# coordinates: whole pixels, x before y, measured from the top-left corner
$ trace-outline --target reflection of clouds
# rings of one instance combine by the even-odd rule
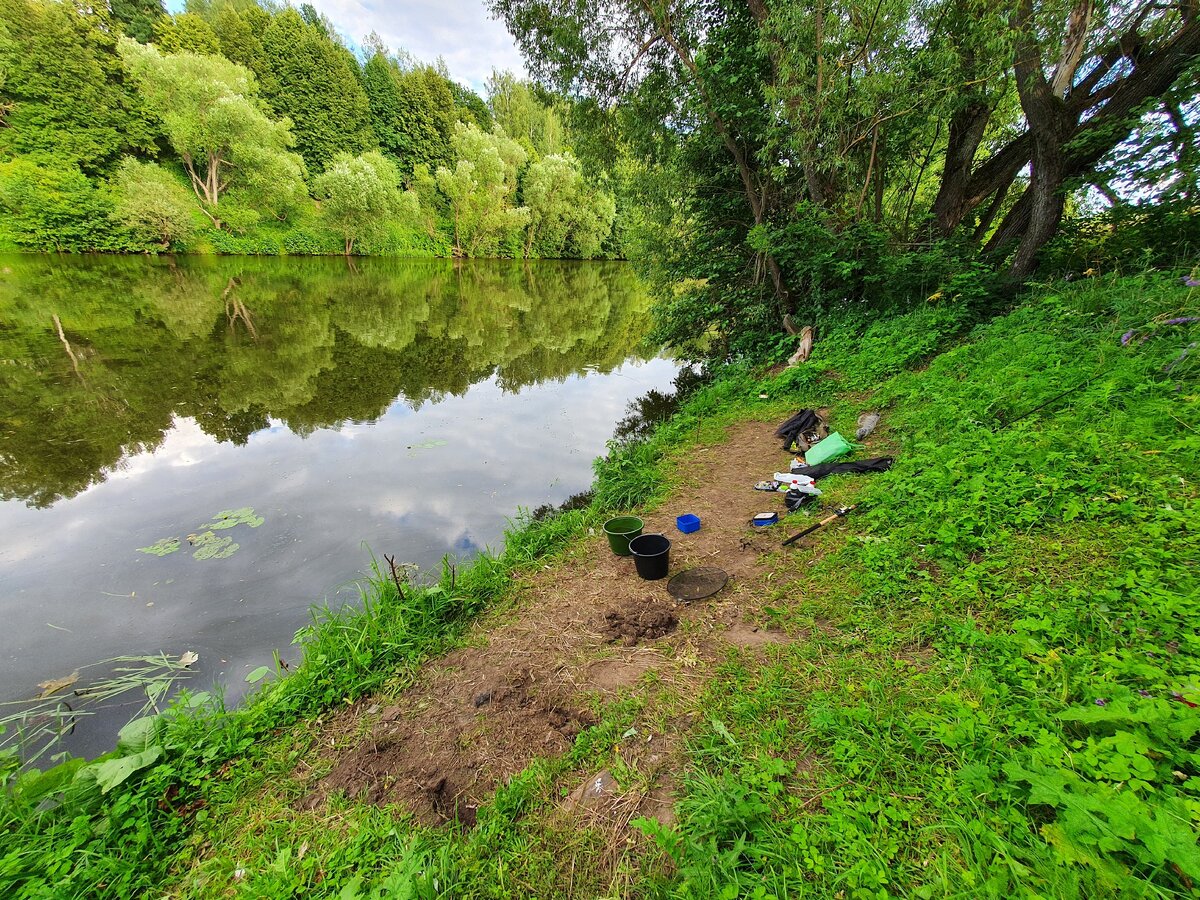
[[[286,651],[296,629],[308,624],[308,607],[327,597],[333,607],[356,598],[346,586],[370,564],[365,547],[419,564],[421,575],[435,575],[444,553],[469,556],[485,545],[498,546],[503,529],[519,508],[560,502],[592,482],[591,459],[600,454],[630,399],[670,383],[676,365],[660,359],[623,365],[609,374],[576,375],[506,394],[494,379],[414,411],[398,400],[379,421],[297,435],[278,422],[253,434],[245,446],[215,442],[189,418],[178,418],[157,451],[135,455],[123,474],[43,511],[17,503],[0,503],[0,578],[7,588],[0,596],[6,635],[0,653],[0,699],[19,695],[40,680],[58,676],[81,664],[118,655],[194,649],[202,655],[205,679],[223,670],[232,700],[244,693],[245,664],[268,664],[274,647]],[[235,529],[242,550],[227,560],[197,561],[185,550],[160,559],[135,552],[161,537],[185,535],[220,509],[252,506],[267,519],[263,527]],[[409,451],[408,446],[437,438],[444,446]],[[71,628],[70,634],[49,628],[46,621]]]
[[[127,480],[143,477],[149,472],[166,467],[176,468],[192,466],[211,458],[218,449],[218,440],[204,433],[194,418],[175,416],[170,429],[157,449],[131,455],[109,476],[109,480]],[[104,483],[97,483],[89,487],[84,493],[102,490]]]

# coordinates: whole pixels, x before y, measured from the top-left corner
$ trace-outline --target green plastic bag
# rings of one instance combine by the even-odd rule
[[[810,466],[832,461],[837,459],[856,449],[857,445],[850,443],[839,433],[835,432],[811,446],[804,455],[805,463]]]

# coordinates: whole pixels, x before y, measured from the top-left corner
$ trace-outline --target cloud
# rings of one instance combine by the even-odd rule
[[[482,92],[485,80],[493,70],[511,70],[522,76],[525,72],[522,60],[514,42],[502,22],[492,19],[482,0],[406,0],[400,3],[390,3],[385,0],[315,0],[314,7],[329,18],[346,37],[358,44],[372,31],[376,31],[392,50],[403,48],[420,60],[431,63],[441,56],[454,78]]]

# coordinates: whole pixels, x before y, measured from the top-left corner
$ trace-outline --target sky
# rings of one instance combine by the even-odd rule
[[[421,61],[432,63],[441,55],[453,78],[482,93],[485,81],[494,69],[525,73],[522,60],[514,42],[502,22],[491,18],[483,0],[334,0],[312,0],[313,6],[329,18],[354,47],[372,31],[377,31],[391,50],[403,48]],[[185,0],[167,0],[168,11],[180,11]]]

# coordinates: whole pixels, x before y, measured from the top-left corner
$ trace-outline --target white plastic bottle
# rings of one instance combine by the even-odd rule
[[[796,490],[801,492],[818,496],[822,493],[815,485],[815,480],[811,477],[796,473],[783,474],[776,472],[773,477],[777,481],[781,483],[779,491]]]

